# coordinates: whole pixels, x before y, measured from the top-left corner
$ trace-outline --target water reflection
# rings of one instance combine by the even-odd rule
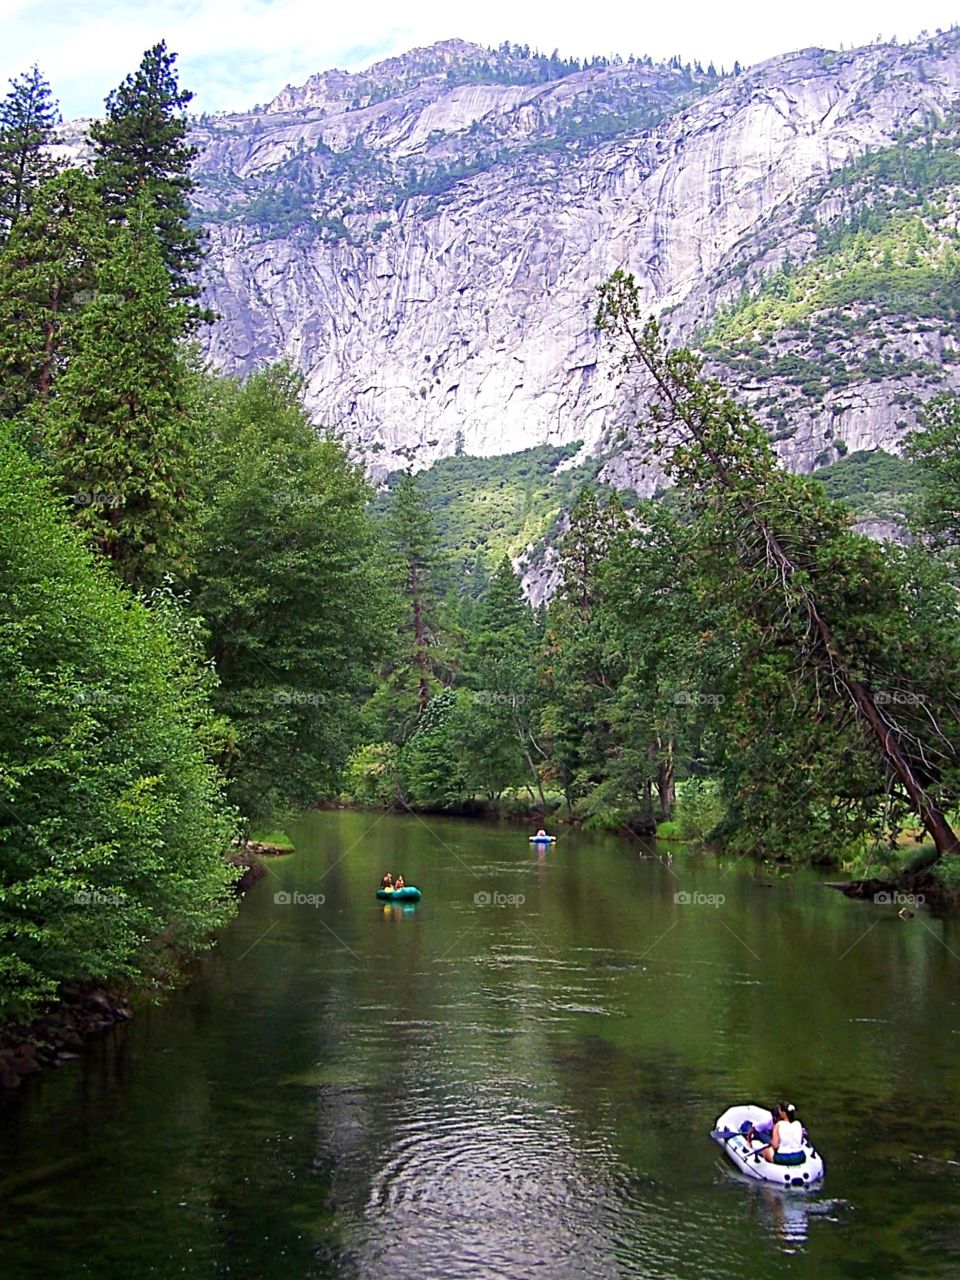
[[[752,1198],[758,1238],[771,1250],[787,1254],[802,1252],[808,1241],[811,1223],[817,1220],[839,1221],[843,1212],[849,1208],[845,1201],[824,1196],[822,1188],[800,1189],[785,1189],[761,1183],[745,1183],[734,1174],[733,1178],[740,1183],[744,1193]]]
[[[899,921],[819,889],[815,877],[756,877],[748,866],[644,849],[620,839],[568,836],[549,849],[531,851],[525,833],[460,823],[387,818],[318,814],[293,832],[299,850],[245,900],[240,917],[200,965],[196,981],[61,1072],[30,1086],[0,1131],[0,1163],[11,1194],[0,1206],[0,1258],[6,1275],[250,1275],[268,1280],[534,1278],[730,1278],[960,1275],[960,1210],[955,1193],[960,1083],[955,1067],[960,1003],[955,925]],[[731,1099],[786,1094],[798,1103],[828,1162],[826,1192],[800,1195],[722,1174],[708,1130]],[[371,888],[390,864],[425,891],[422,904],[375,902]],[[96,1267],[77,1265],[77,1240],[97,1239]],[[691,901],[723,895],[723,908],[678,904],[681,887]],[[299,908],[294,893],[324,895],[323,908]]]

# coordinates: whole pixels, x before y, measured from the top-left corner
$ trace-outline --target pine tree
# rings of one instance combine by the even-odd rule
[[[412,661],[417,673],[417,697],[419,713],[423,713],[430,701],[432,668],[431,653],[433,642],[431,619],[433,601],[432,578],[435,566],[438,539],[432,518],[426,508],[413,474],[403,474],[395,488],[388,521],[389,533],[401,563],[404,577],[402,591],[409,603],[410,615]]]
[[[156,585],[166,574],[181,575],[186,571],[186,542],[194,505],[196,448],[187,407],[186,378],[180,344],[183,326],[182,308],[171,300],[170,282],[153,229],[154,213],[145,196],[131,210],[130,225],[118,228],[111,240],[111,255],[98,272],[97,287],[80,320],[74,355],[58,380],[58,391],[45,416],[45,435],[62,488],[76,506],[78,522],[127,583],[138,588]]]
[[[522,588],[508,557],[504,557],[477,612],[475,645],[471,664],[473,681],[477,686],[464,738],[465,753],[469,760],[469,781],[495,798],[506,786],[518,785],[527,774],[539,791],[541,804],[546,805],[536,761],[544,759],[535,732],[539,703],[535,671],[537,632],[533,612],[523,599]]]
[[[622,667],[622,655],[604,653],[602,621],[596,615],[601,599],[603,563],[617,534],[627,526],[621,500],[614,493],[602,507],[592,486],[581,492],[571,511],[569,527],[560,544],[561,585],[552,606],[545,643],[544,681],[546,700],[542,721],[557,777],[570,807],[574,799],[588,794],[601,782],[603,762],[611,744],[609,713],[613,690]]]
[[[599,572],[614,537],[626,527],[626,520],[620,496],[615,491],[603,506],[598,500],[596,492],[592,487],[585,487],[571,509],[569,527],[563,538],[561,561],[563,577],[561,595],[578,608],[582,619],[589,621],[599,585]]]
[[[45,183],[37,192],[31,208],[21,216],[0,253],[0,417],[15,418],[34,406],[46,404],[55,392],[57,379],[72,352],[83,312],[94,296],[98,266],[106,255],[106,228],[101,203],[93,181],[78,170],[69,170]]]
[[[175,57],[162,41],[144,53],[140,66],[106,100],[106,118],[91,127],[90,136],[95,148],[94,172],[110,217],[114,222],[125,222],[138,195],[146,194],[155,210],[155,224],[163,259],[171,277],[176,297],[195,300],[200,292],[193,279],[203,257],[201,233],[189,225],[189,198],[193,185],[188,170],[198,151],[187,143],[188,123],[183,113],[194,95],[180,88],[174,67]]]
[[[220,679],[214,705],[232,724],[236,741],[224,762],[232,798],[246,817],[263,819],[308,807],[337,785],[337,773],[356,744],[357,710],[396,623],[385,583],[385,557],[367,509],[370,495],[362,473],[339,443],[318,436],[303,406],[301,380],[288,365],[260,369],[242,385],[226,379],[203,378],[199,397],[204,437],[203,502],[190,596],[210,629],[210,652]]]
[[[54,137],[54,128],[60,121],[60,114],[48,83],[35,64],[27,74],[10,81],[11,89],[0,105],[0,241],[6,236],[21,217],[30,210],[37,188],[56,173],[56,164],[45,151]]]

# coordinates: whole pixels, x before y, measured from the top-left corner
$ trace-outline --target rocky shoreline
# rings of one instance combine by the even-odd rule
[[[16,1089],[27,1078],[49,1067],[57,1068],[80,1057],[87,1040],[133,1019],[132,993],[129,988],[91,985],[65,989],[56,1005],[30,1023],[8,1028],[0,1032],[0,1090]],[[240,872],[233,889],[239,896],[244,894],[266,874],[261,858],[290,854],[292,848],[261,842],[252,841],[238,845],[227,856],[227,861]]]
[[[261,861],[263,857],[285,856],[293,852],[291,847],[260,841],[247,841],[239,844],[232,850],[227,859],[230,865],[238,869],[242,873],[234,885],[234,891],[239,895],[243,895],[267,873]]]
[[[64,992],[60,1003],[30,1024],[8,1029],[0,1037],[0,1089],[15,1089],[27,1077],[47,1067],[59,1067],[79,1058],[81,1050],[88,1039],[132,1018],[130,994],[127,990],[95,986],[86,989],[77,988]]]

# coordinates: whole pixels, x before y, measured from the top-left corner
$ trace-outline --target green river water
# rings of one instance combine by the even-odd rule
[[[322,812],[290,828],[299,851],[271,865],[189,983],[66,1066],[0,1102],[0,1277],[237,1277],[327,1280],[665,1277],[684,1278],[960,1276],[960,1071],[960,929],[956,923],[848,901],[807,875],[762,877],[753,868],[677,851],[672,859],[624,841],[573,834],[539,854],[520,831],[473,822]],[[707,1137],[717,1115],[734,1102],[768,1102],[788,1094],[827,1161],[821,1188],[791,1193],[742,1180]],[[388,868],[424,891],[416,907],[381,906],[372,891]]]

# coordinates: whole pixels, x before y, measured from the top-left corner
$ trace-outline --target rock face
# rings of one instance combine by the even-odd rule
[[[960,92],[960,44],[955,33],[921,45],[873,47],[840,54],[809,50],[770,60],[734,78],[641,64],[551,68],[454,40],[389,61],[360,76],[331,71],[283,92],[258,112],[202,120],[197,128],[199,203],[210,234],[207,299],[224,318],[208,335],[209,354],[223,369],[243,373],[264,361],[286,356],[302,370],[315,420],[342,433],[377,475],[410,464],[418,468],[459,450],[482,456],[582,439],[587,450],[608,449],[623,414],[593,322],[596,286],[618,265],[635,272],[650,311],[668,314],[671,332],[687,337],[743,287],[780,265],[787,251],[799,262],[815,250],[817,221],[831,214],[826,200],[805,226],[791,216],[834,170],[928,117],[954,109]],[[843,389],[827,407],[800,414],[778,445],[788,465],[806,470],[839,442],[849,448],[894,447],[911,413],[898,411],[882,381]],[[652,492],[657,472],[625,456],[611,462],[608,475]]]

